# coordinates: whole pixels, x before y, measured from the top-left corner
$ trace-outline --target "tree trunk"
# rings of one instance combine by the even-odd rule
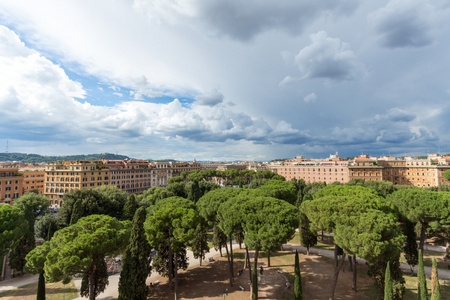
[[[222,246],[220,246],[219,249],[220,257],[223,257],[222,252]]]
[[[175,251],[174,256],[174,260],[176,264],[174,272],[175,277],[174,279],[175,283],[174,288],[174,299],[177,300],[178,300],[178,280],[177,263],[177,254]]]
[[[332,287],[331,293],[331,297],[328,299],[333,300],[334,298],[334,296],[336,287],[339,274],[340,271],[343,265],[345,258],[346,254],[344,253],[342,256],[341,260],[339,264],[338,268],[336,268],[334,273],[333,276],[333,283],[331,289]]]
[[[268,262],[268,267],[270,267],[270,252],[269,250],[267,254],[268,256],[267,255]]]
[[[348,258],[348,270],[349,272],[353,272],[353,257],[349,255],[348,254],[347,260]]]
[[[306,253],[309,257],[310,253],[310,248],[308,245],[306,248]]]
[[[247,264],[247,265],[249,269],[250,283],[252,283],[252,272],[251,267],[250,258],[247,246],[246,248]]]
[[[423,248],[425,240],[426,228],[427,230],[428,224],[426,223],[421,223],[420,241],[419,246],[419,250],[422,250],[423,253]]]
[[[248,268],[248,264],[247,260],[248,256],[248,249],[246,246],[245,249],[246,250],[244,256],[245,256],[244,259],[244,269]]]
[[[233,251],[232,242],[232,238],[230,235],[230,241],[229,239],[230,245],[230,256],[231,260],[230,269],[232,275],[234,278],[234,264]]]
[[[353,255],[353,275],[352,288],[356,293],[357,289],[357,268],[356,259],[356,255]]]
[[[334,254],[335,266],[335,270],[337,269],[338,265],[338,246],[339,245],[335,244]]]
[[[89,299],[91,300],[95,300],[94,283],[94,270],[91,270],[91,271],[88,276],[89,280]],[[93,262],[92,263],[93,265]]]
[[[168,251],[169,263],[169,270],[168,274],[169,280],[169,285],[172,290],[173,288],[173,281],[172,277],[173,273],[173,257],[171,243],[170,231],[169,234],[169,247]]]
[[[230,277],[230,286],[233,286],[233,276],[231,268],[230,269],[231,264],[230,257],[227,244],[225,242],[225,246],[227,255],[227,260],[229,265]]]
[[[321,239],[323,242],[324,238],[324,232],[322,229],[321,234]]]
[[[200,254],[199,261],[200,266],[202,266],[202,257]]]

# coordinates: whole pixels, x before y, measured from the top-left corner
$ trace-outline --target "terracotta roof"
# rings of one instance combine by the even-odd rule
[[[366,158],[362,157],[357,157],[359,158],[355,158],[355,160],[361,161],[365,160],[363,161],[373,161],[373,159]]]

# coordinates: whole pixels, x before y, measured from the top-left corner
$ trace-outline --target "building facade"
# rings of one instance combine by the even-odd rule
[[[19,172],[18,168],[2,165],[0,168],[0,203],[13,204],[14,200],[22,196],[23,192],[23,175]]]

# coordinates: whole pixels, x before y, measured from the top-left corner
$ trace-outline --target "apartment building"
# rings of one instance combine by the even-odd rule
[[[152,187],[159,186],[167,186],[169,178],[180,175],[182,171],[198,170],[202,167],[194,161],[194,163],[162,162],[152,162],[145,160],[101,160],[99,161],[68,161],[52,163],[48,163],[45,167],[45,190],[44,194],[48,197],[52,205],[61,205],[63,199],[63,195],[76,189],[91,188],[95,188],[106,185],[114,185],[130,194],[141,194],[146,190]]]
[[[340,161],[324,160],[322,161],[304,161],[300,162],[295,165],[278,166],[274,168],[277,174],[284,176],[288,181],[294,178],[298,179],[302,179],[307,183],[321,181],[330,184],[334,182],[347,183],[349,180],[349,176],[348,161]]]
[[[2,165],[0,168],[0,203],[12,204],[14,200],[22,196],[23,192],[23,175],[19,171],[17,167],[9,165]]]

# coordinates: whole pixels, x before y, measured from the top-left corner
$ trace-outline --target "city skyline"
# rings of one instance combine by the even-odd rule
[[[425,155],[429,153],[450,153],[450,135],[448,131],[450,62],[447,58],[450,8],[446,1],[298,1],[269,1],[262,5],[255,1],[203,1],[167,2],[138,0],[121,2],[99,1],[94,2],[6,1],[0,4],[0,150],[8,144],[10,152],[34,153],[44,155],[66,155],[110,152],[140,158],[188,160],[255,160],[260,161],[304,155],[313,158],[325,157],[337,151],[342,158],[367,153],[374,155]]]

